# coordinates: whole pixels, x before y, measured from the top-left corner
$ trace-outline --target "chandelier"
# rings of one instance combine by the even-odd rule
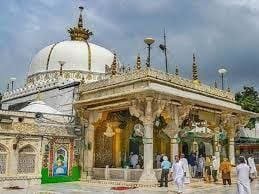
[[[107,122],[107,127],[105,132],[104,133],[105,136],[108,137],[113,137],[115,134],[116,133],[112,131],[114,130],[112,129],[110,124],[108,123]]]

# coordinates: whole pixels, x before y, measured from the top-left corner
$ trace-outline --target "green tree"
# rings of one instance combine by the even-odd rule
[[[237,93],[236,92],[235,98],[238,104],[245,110],[251,111],[257,113],[259,113],[259,100],[258,91],[255,90],[254,87],[250,87],[244,86],[243,89],[244,90]],[[255,124],[255,118],[251,118],[249,122],[246,127],[253,128],[254,128]]]

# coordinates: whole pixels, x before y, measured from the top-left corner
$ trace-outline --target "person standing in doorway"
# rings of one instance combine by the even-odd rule
[[[171,172],[173,175],[173,179],[177,187],[177,192],[178,194],[183,193],[184,179],[184,169],[182,164],[179,159],[178,155],[176,155],[175,158],[175,160],[172,166],[172,168]]]
[[[209,156],[206,156],[205,161],[205,181],[207,182],[211,182],[211,164],[212,166],[211,160]]]
[[[196,154],[194,153],[192,153],[189,158],[189,165],[191,173],[191,176],[193,179],[196,175],[196,171],[197,167],[196,163],[197,165],[196,160]]]
[[[163,182],[165,182],[165,187],[168,187],[168,179],[169,169],[171,168],[171,164],[168,160],[168,157],[167,156],[163,156],[163,162],[161,164],[162,171],[160,183],[160,187],[163,187]]]
[[[213,181],[216,182],[218,181],[217,175],[219,167],[219,164],[217,159],[216,156],[212,156],[212,173]]]
[[[251,154],[247,161],[250,168],[250,177],[251,183],[253,180],[254,179],[255,179],[257,175],[257,171],[253,155]]]
[[[245,161],[244,157],[240,157],[239,160],[240,164],[236,167],[237,173],[237,194],[251,194],[251,190],[249,176],[250,169],[248,165],[245,162]]]
[[[219,170],[222,174],[223,185],[227,185],[226,184],[227,181],[230,186],[231,184],[231,164],[226,157],[225,159],[224,157],[222,164],[221,162]]]
[[[187,159],[186,159],[184,154],[181,154],[180,160],[180,164],[181,162],[184,170],[184,175],[185,175],[184,179],[184,183],[189,184],[190,182],[190,173],[188,165],[188,163]]]
[[[162,156],[158,153],[156,156],[156,167],[158,170],[161,166],[161,161],[160,163],[161,157]]]
[[[130,162],[133,169],[135,169],[137,164],[138,164],[138,156],[135,152],[134,154],[132,153],[131,155]]]
[[[198,175],[199,178],[203,178],[204,167],[205,161],[204,157],[201,155],[200,155],[198,159],[197,169]]]

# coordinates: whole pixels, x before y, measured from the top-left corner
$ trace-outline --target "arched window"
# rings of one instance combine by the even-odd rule
[[[29,145],[28,145],[24,147],[19,151],[18,162],[18,173],[21,174],[34,173],[35,171],[35,162],[36,154],[33,148]]]
[[[5,174],[6,172],[7,156],[7,152],[6,148],[2,145],[0,143],[0,175]]]
[[[55,154],[55,158],[53,168],[53,175],[56,176],[61,176],[68,175],[68,154],[67,150],[63,147],[60,147],[60,148],[56,150]]]

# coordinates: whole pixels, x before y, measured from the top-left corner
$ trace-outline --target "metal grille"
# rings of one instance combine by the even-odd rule
[[[4,174],[6,173],[6,169],[7,155],[7,151],[4,146],[0,145],[0,174]]]
[[[19,174],[23,174],[34,173],[35,171],[35,160],[36,156],[32,147],[31,146],[27,146],[25,147],[19,151],[18,164],[18,172]]]
[[[0,153],[0,174],[5,174],[6,173],[6,169],[7,155],[6,153]]]

